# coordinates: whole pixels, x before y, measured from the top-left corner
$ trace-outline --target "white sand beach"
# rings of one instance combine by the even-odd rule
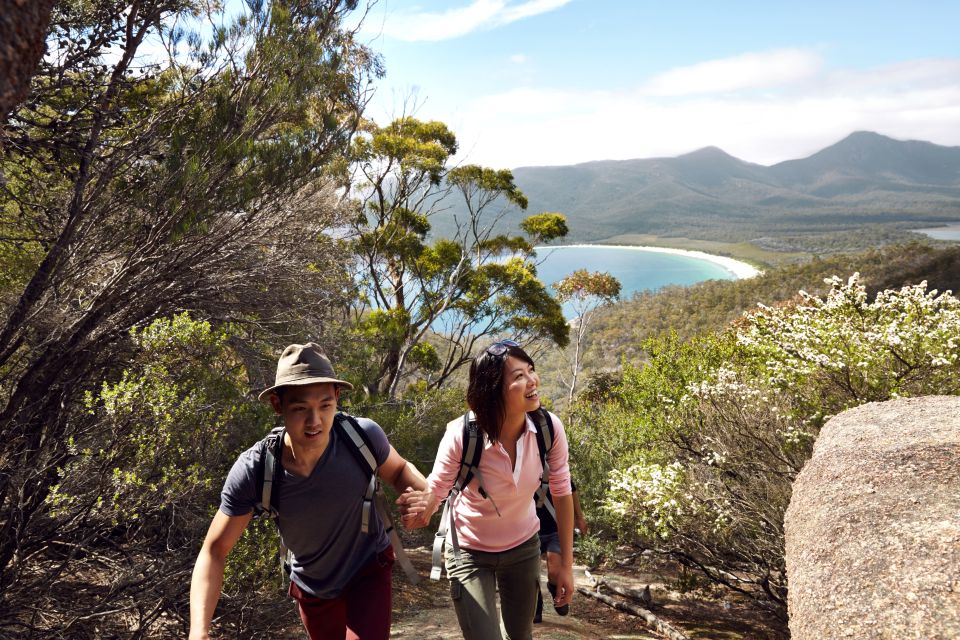
[[[711,254],[699,251],[647,246],[617,245],[587,244],[577,244],[573,245],[561,245],[551,248],[570,247],[578,247],[601,248],[629,250],[639,250],[680,255],[706,260],[719,265],[731,272],[738,279],[752,278],[762,273],[752,265],[729,257]]]

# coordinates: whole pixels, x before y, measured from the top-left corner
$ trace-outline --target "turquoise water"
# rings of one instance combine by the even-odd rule
[[[925,234],[935,239],[944,240],[960,241],[960,225],[949,225],[947,226],[933,228],[915,229],[914,231]]]
[[[635,291],[656,290],[669,285],[689,285],[709,279],[736,279],[734,274],[722,266],[704,259],[645,250],[633,247],[538,247],[538,259],[545,260],[538,268],[538,276],[548,287],[578,269],[609,272],[621,282],[621,299],[628,299]],[[575,316],[571,305],[564,305],[565,317],[571,318]]]

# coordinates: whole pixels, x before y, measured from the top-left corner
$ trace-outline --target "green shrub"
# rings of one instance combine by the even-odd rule
[[[668,336],[646,344],[651,360],[643,368],[624,367],[623,382],[606,403],[589,408],[591,420],[578,420],[576,469],[586,477],[589,491],[601,491],[596,482],[597,472],[609,463],[608,485],[602,489],[602,504],[616,527],[659,551],[669,553],[713,581],[740,590],[785,616],[786,581],[783,551],[783,514],[789,501],[792,482],[810,455],[820,428],[830,416],[861,403],[905,396],[960,393],[960,301],[948,293],[926,292],[926,284],[879,292],[872,302],[856,274],[848,280],[829,278],[830,291],[823,299],[801,292],[795,301],[763,308],[723,333],[682,343]]]

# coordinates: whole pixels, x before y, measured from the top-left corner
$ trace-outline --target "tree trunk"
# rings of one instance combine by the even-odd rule
[[[0,14],[0,87],[0,123],[5,122],[9,113],[26,98],[29,92],[30,80],[46,50],[45,39],[51,12],[56,0],[8,0]]]

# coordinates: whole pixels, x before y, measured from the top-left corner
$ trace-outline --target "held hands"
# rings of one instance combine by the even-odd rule
[[[397,499],[396,503],[399,507],[402,525],[408,529],[422,528],[428,525],[431,517],[436,510],[439,502],[430,490],[414,490],[411,486],[407,488]]]

